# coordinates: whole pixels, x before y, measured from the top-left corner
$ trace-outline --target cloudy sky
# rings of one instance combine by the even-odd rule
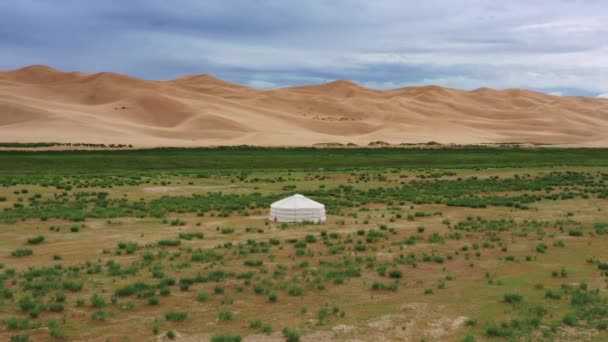
[[[148,79],[169,79],[180,75],[209,73],[224,79],[261,88],[317,83],[338,79],[349,79],[370,87],[383,89],[411,85],[436,84],[463,89],[483,87],[503,88],[520,87],[565,95],[608,96],[608,0],[427,0],[421,1],[391,0],[105,0],[0,0],[0,69],[12,69],[32,64],[45,64],[64,70],[77,70],[90,72],[113,71]]]

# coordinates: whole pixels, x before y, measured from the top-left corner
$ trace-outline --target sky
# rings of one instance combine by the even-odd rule
[[[187,74],[210,74],[223,79],[259,88],[268,88],[321,83],[338,79],[352,80],[365,86],[380,89],[433,84],[467,90],[483,87],[501,88],[526,88],[559,95],[608,96],[608,0],[423,0],[144,0],[0,0],[0,69],[14,69],[33,64],[43,64],[67,71],[75,70],[89,72],[112,71],[147,79],[164,80]]]

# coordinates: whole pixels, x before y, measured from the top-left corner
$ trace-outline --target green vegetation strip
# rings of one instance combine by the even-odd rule
[[[343,149],[291,148],[226,147],[191,149],[173,148],[113,151],[10,151],[0,152],[0,173],[9,174],[36,173],[79,173],[124,172],[155,170],[253,169],[305,169],[330,168],[383,167],[418,168],[477,168],[554,166],[565,165],[592,166],[608,166],[608,149],[562,149],[550,148],[528,149],[467,148],[459,149],[415,149],[383,148],[371,149],[365,148]]]

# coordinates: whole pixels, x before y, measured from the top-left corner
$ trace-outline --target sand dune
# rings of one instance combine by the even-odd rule
[[[339,80],[319,85],[259,90],[224,81],[208,75],[185,76],[169,81],[148,81],[113,73],[88,74],[77,72],[63,72],[44,66],[33,66],[13,71],[0,71],[0,142],[73,142],[129,144],[142,147],[161,146],[195,146],[247,144],[256,145],[295,145],[306,146],[327,142],[366,144],[372,141],[382,140],[392,144],[429,142],[468,144],[512,142],[554,144],[576,146],[608,146],[608,100],[579,97],[559,97],[521,89],[495,90],[487,88],[465,91],[434,86],[410,87],[383,91],[367,88],[352,82]]]

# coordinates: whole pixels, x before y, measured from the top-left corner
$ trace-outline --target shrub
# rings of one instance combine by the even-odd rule
[[[40,323],[34,322],[27,318],[15,317],[10,317],[8,318],[7,318],[3,321],[7,328],[11,330],[25,330],[36,329],[36,328],[40,327]]]
[[[91,299],[91,303],[93,307],[98,308],[102,308],[106,306],[106,303],[104,298],[100,295],[96,293],[92,295]]]
[[[245,266],[261,266],[263,263],[263,261],[259,259],[249,259],[251,260],[246,260],[244,263]]]
[[[62,303],[54,302],[49,305],[49,310],[52,312],[60,312],[64,311],[64,306]]]
[[[539,253],[544,254],[548,248],[547,244],[541,243],[536,246],[536,251]]]
[[[200,302],[204,302],[207,301],[208,297],[208,293],[206,292],[199,292],[197,296],[197,300]]]
[[[442,236],[437,233],[433,233],[428,239],[429,243],[444,243],[444,239]]]
[[[28,244],[37,245],[43,242],[45,238],[41,235],[38,236],[30,238],[27,239]]]
[[[518,303],[522,301],[523,299],[522,295],[521,295],[517,293],[507,293],[503,295],[504,301],[504,302],[511,303]]]
[[[133,242],[119,242],[118,244],[118,248],[125,251],[128,254],[133,254],[139,247],[137,243]]]
[[[563,267],[559,270],[553,270],[552,273],[552,277],[557,277],[566,278],[568,273],[564,267]]]
[[[63,284],[63,288],[66,290],[73,292],[77,292],[83,289],[83,283],[80,281],[65,281]]]
[[[211,342],[241,342],[242,340],[241,336],[237,335],[215,335],[211,337]]]
[[[107,320],[110,316],[110,314],[108,311],[104,310],[96,310],[92,315],[92,319],[96,320],[103,321]]]
[[[158,241],[158,245],[162,247],[173,247],[178,246],[182,243],[181,242],[180,240],[167,239],[163,239],[163,240]]]
[[[393,278],[398,279],[402,277],[402,272],[399,270],[391,270],[389,273],[389,277]]]
[[[462,340],[462,342],[476,342],[476,340],[474,336],[469,334],[465,336]]]
[[[486,335],[490,336],[491,337],[505,337],[513,335],[513,331],[507,326],[500,326],[492,325],[486,328]]]
[[[325,323],[329,315],[328,308],[325,306],[324,306],[320,308],[317,314],[318,325],[319,324],[321,325]]]
[[[386,290],[395,292],[398,290],[398,286],[396,282],[393,283],[388,285],[378,282],[374,282],[371,287],[372,290],[377,291],[381,291]]]
[[[291,296],[302,296],[303,294],[303,290],[301,287],[294,285],[292,286],[290,286],[288,290],[288,294]]]
[[[233,313],[230,311],[220,311],[218,315],[218,319],[221,321],[228,321],[232,320],[233,316]]]
[[[29,256],[33,254],[33,251],[30,249],[18,249],[16,250],[15,250],[10,254],[14,257],[20,257]]]
[[[148,304],[151,305],[158,305],[160,304],[160,300],[158,296],[155,295],[148,298]]]
[[[299,331],[289,328],[285,328],[283,331],[283,336],[285,337],[286,341],[287,342],[298,342],[300,341],[300,337],[301,335]]]
[[[67,335],[61,329],[58,322],[54,319],[52,319],[48,321],[48,327],[50,336],[57,339],[63,339],[67,337]]]
[[[225,235],[234,233],[235,229],[234,228],[230,228],[226,227],[227,228],[222,228],[221,230],[221,234],[225,234]]]
[[[165,313],[165,319],[168,321],[176,322],[180,322],[186,320],[188,316],[188,312],[176,311],[170,311]]]
[[[169,330],[166,335],[169,339],[174,339],[176,337],[176,333],[172,330]]]
[[[29,342],[30,340],[30,336],[27,334],[14,334],[16,335],[11,335],[10,342]]]
[[[578,321],[578,319],[575,313],[568,313],[562,318],[562,322],[567,325],[570,326],[575,326]]]
[[[557,300],[561,299],[561,294],[559,291],[555,291],[550,289],[547,289],[545,292],[545,298]]]
[[[179,234],[179,238],[186,240],[192,240],[196,238],[197,239],[203,239],[204,237],[203,233],[199,232],[184,232]]]

